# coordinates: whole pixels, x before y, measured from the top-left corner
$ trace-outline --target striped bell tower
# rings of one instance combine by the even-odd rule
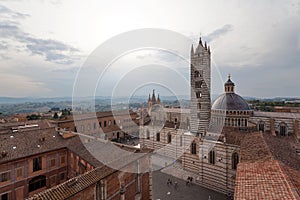
[[[205,43],[204,46],[200,37],[199,43],[196,49],[192,46],[191,51],[191,66],[190,71],[191,79],[190,77],[191,83],[191,96],[190,115],[191,113],[190,129],[193,134],[198,135],[205,136],[207,130],[209,125],[210,120],[211,100],[210,96],[211,92],[211,56],[210,47]]]

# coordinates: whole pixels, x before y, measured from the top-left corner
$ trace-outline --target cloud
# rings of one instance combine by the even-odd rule
[[[24,18],[29,16],[31,16],[27,14],[23,14],[18,12],[13,11],[10,9],[2,5],[0,5],[0,14],[2,19],[5,18]]]
[[[10,39],[19,42],[23,44],[26,50],[32,53],[30,54],[43,56],[46,61],[52,62],[58,64],[70,64],[74,63],[75,58],[74,54],[78,53],[79,50],[71,46],[55,40],[51,39],[47,39],[37,38],[23,31],[20,26],[19,21],[15,21],[19,18],[24,18],[28,16],[24,14],[13,11],[4,6],[0,6],[0,37],[3,39]]]
[[[210,42],[226,34],[231,31],[233,31],[233,25],[229,24],[224,25],[222,28],[220,28],[215,30],[211,33],[205,36],[204,37],[205,41]]]

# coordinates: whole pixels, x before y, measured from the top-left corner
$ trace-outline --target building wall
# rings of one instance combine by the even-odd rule
[[[274,135],[280,135],[280,124],[285,124],[287,128],[287,134],[290,135],[294,134],[297,135],[297,127],[295,127],[295,120],[297,120],[298,119],[290,118],[282,118],[266,117],[262,117],[256,116],[258,117],[252,117],[251,116],[250,121],[256,124],[257,128],[258,131],[259,129],[259,125],[260,123],[264,125],[264,131],[269,131]],[[298,122],[298,131],[299,129],[299,124]]]
[[[93,135],[99,137],[103,139],[108,139],[110,140],[120,138],[124,138],[126,134],[134,135],[138,133],[138,126],[132,121],[137,118],[137,113],[132,113],[129,115],[124,114],[118,115],[113,116],[112,113],[108,113],[107,115],[99,116],[96,119],[88,115],[76,116],[76,126],[73,120],[58,121],[56,122],[57,126],[66,130],[73,131],[89,135]]]
[[[8,180],[4,182],[0,182],[0,194],[9,193],[9,199],[21,199],[25,197],[30,196],[47,188],[49,188],[62,182],[66,180],[67,176],[67,149],[59,149],[61,150],[53,151],[28,157],[5,163],[0,164],[0,174],[7,172],[10,174]],[[29,183],[34,177],[41,176],[39,175],[46,176],[46,186],[42,188],[29,192]],[[33,159],[41,156],[42,160],[42,169],[37,171],[33,172]],[[51,166],[51,162],[55,162],[53,166]]]

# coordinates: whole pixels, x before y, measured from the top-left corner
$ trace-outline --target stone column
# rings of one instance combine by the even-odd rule
[[[300,140],[299,126],[299,122],[298,119],[295,119],[294,122],[294,132],[297,139]]]
[[[275,130],[275,126],[274,119],[272,118],[270,118],[270,131],[273,136],[276,136]]]

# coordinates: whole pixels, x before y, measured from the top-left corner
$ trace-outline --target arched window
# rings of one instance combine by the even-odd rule
[[[259,131],[263,131],[264,133],[264,122],[260,121],[258,125],[258,129]]]
[[[285,123],[283,121],[281,124],[280,122],[279,129],[279,134],[282,136],[286,136],[287,134],[287,127]]]
[[[35,190],[39,189],[46,186],[46,176],[40,175],[42,176],[38,176],[33,178],[29,181],[29,192],[31,192]]]
[[[167,138],[167,143],[171,143],[172,139],[172,137],[170,133],[168,133]]]
[[[159,131],[156,135],[156,141],[160,141],[160,134]]]
[[[193,141],[191,145],[191,154],[196,154],[196,148],[197,146],[195,141]]]
[[[213,150],[212,149],[209,153],[209,163],[211,164],[215,164],[215,151]]]
[[[199,77],[200,75],[199,71],[195,71],[194,77]]]
[[[237,152],[234,152],[232,155],[232,169],[236,170],[237,168],[238,163],[239,161],[239,157]]]
[[[151,131],[147,130],[147,139],[150,139],[150,132]]]

